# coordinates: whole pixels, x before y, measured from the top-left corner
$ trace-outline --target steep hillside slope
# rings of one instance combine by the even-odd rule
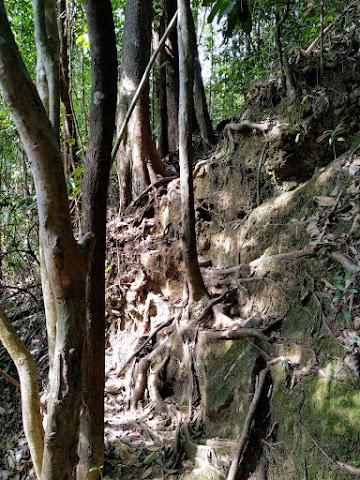
[[[109,459],[110,476],[120,478],[163,478],[204,479],[227,478],[233,457],[239,455],[233,478],[286,480],[304,478],[324,480],[344,479],[349,475],[360,475],[359,462],[360,397],[359,386],[360,305],[357,282],[360,256],[359,169],[360,54],[356,48],[343,59],[344,44],[339,44],[321,82],[317,82],[317,61],[313,58],[302,60],[298,66],[298,100],[289,106],[274,79],[254,92],[248,107],[225,131],[230,140],[221,140],[210,159],[197,159],[195,170],[196,205],[199,258],[205,282],[213,300],[199,307],[190,320],[183,320],[183,270],[181,258],[179,180],[166,179],[136,201],[125,217],[109,222],[108,315],[108,449],[122,457]],[[266,133],[250,128],[241,128],[245,119],[265,126]],[[135,457],[138,471],[133,471]],[[136,453],[142,445],[142,456]]]

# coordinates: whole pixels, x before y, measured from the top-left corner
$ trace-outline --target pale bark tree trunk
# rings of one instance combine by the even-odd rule
[[[157,174],[163,175],[164,171],[160,156],[151,138],[149,108],[149,87],[147,83],[130,118],[126,135],[120,146],[116,159],[120,193],[120,203],[122,211],[129,204],[133,195],[137,196],[153,182],[157,180]],[[120,129],[133,96],[140,82],[150,57],[151,30],[152,16],[152,0],[127,0],[125,10],[125,22],[122,53],[121,68],[120,98],[119,102],[118,131]]]
[[[40,97],[46,109],[49,113],[50,120],[56,133],[59,132],[60,110],[59,67],[59,37],[57,23],[57,9],[56,0],[34,0],[35,34],[37,53],[37,84]]]
[[[56,316],[56,335],[53,356],[53,365],[49,385],[48,408],[48,419],[45,432],[41,480],[66,480],[75,478],[75,470],[78,460],[77,453],[80,409],[83,401],[81,389],[83,382],[82,374],[86,315],[86,299],[89,306],[89,328],[93,328],[101,309],[103,323],[104,311],[102,306],[95,310],[93,298],[95,273],[99,273],[99,282],[104,277],[103,229],[105,215],[106,193],[98,191],[99,186],[106,184],[109,165],[107,153],[110,149],[103,146],[109,143],[114,124],[114,110],[107,108],[112,101],[115,105],[116,61],[109,66],[93,61],[93,73],[95,66],[107,72],[102,83],[98,80],[94,82],[92,115],[93,135],[89,149],[85,183],[88,196],[98,196],[95,200],[88,198],[89,206],[85,216],[89,228],[98,225],[102,229],[95,240],[92,233],[87,233],[79,244],[74,239],[68,207],[67,191],[57,134],[52,127],[35,87],[17,49],[7,18],[3,0],[0,0],[0,30],[1,34],[0,49],[0,87],[5,100],[11,110],[31,165],[37,194],[40,233],[45,269],[48,275],[48,283],[54,299]],[[91,16],[95,23],[88,27],[93,45],[101,46],[99,52],[91,50],[96,59],[102,58],[103,51],[102,42],[105,35],[104,46],[110,47],[111,32],[104,33],[105,25],[109,27],[110,2],[103,0],[101,4],[101,15],[105,23],[97,31],[96,22],[99,18],[99,5],[95,5],[97,15]],[[94,423],[88,430],[91,448],[98,443],[99,436]],[[85,286],[89,263],[96,239],[98,244],[95,248],[95,258],[92,262],[85,295]],[[92,419],[99,403],[99,396],[91,405],[86,420]],[[103,125],[105,110],[109,116],[108,123]],[[107,67],[111,70],[114,78],[109,79]],[[109,54],[113,61],[114,46]],[[89,377],[85,377],[85,385],[89,384]],[[88,3],[89,11],[95,3]],[[101,111],[99,123],[95,120]],[[95,176],[100,175],[99,184]],[[89,345],[92,338],[88,335]]]
[[[86,155],[82,205],[83,211],[83,225],[84,229],[95,233],[95,245],[87,278],[86,299],[87,304],[86,327],[86,346],[83,364],[83,392],[84,404],[81,416],[79,478],[99,478],[99,471],[89,472],[90,467],[104,465],[104,393],[105,371],[105,268],[107,192],[111,160],[112,141],[115,128],[115,119],[117,88],[117,64],[116,41],[110,0],[84,0],[90,40],[92,73],[92,87],[88,147]]]
[[[190,300],[198,301],[207,294],[200,271],[197,255],[195,224],[194,198],[191,153],[192,147],[192,139],[191,116],[193,93],[194,72],[193,67],[194,38],[191,29],[192,15],[189,3],[189,0],[179,0],[178,35],[180,72],[179,133],[179,154],[180,170],[181,192],[181,208],[182,230],[183,254],[184,264],[189,293]]]
[[[53,369],[56,374],[50,378],[50,393],[48,399],[48,420],[46,429],[42,475],[42,479],[64,479],[73,477],[73,468],[76,461],[76,451],[78,435],[78,421],[81,402],[81,365],[85,311],[85,277],[88,255],[85,249],[77,245],[72,233],[62,161],[58,145],[58,139],[52,127],[33,83],[20,56],[7,20],[3,2],[0,0],[0,28],[2,40],[0,44],[0,69],[3,73],[0,78],[0,86],[5,99],[11,110],[31,165],[36,189],[39,214],[39,221],[45,265],[56,304],[57,320],[56,340]]]
[[[35,36],[37,55],[37,90],[59,141],[60,111],[59,68],[59,37],[57,25],[57,13],[55,0],[34,0],[34,12]],[[52,378],[54,353],[56,337],[56,309],[54,296],[49,281],[42,243],[43,242],[40,230],[40,254],[41,278],[45,310],[49,352],[49,377]]]

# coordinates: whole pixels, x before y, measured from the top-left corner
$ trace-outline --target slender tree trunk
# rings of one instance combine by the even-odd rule
[[[48,274],[50,287],[55,299],[57,316],[53,368],[54,373],[50,379],[48,403],[48,420],[45,432],[43,464],[41,478],[45,480],[67,480],[74,477],[77,454],[79,415],[82,398],[80,387],[85,320],[85,282],[91,239],[91,235],[87,236],[81,245],[77,244],[73,236],[68,208],[67,192],[57,134],[52,127],[33,83],[21,58],[8,23],[3,0],[0,0],[0,28],[2,40],[0,44],[0,87],[5,100],[10,107],[25,149],[31,164],[36,191],[39,215],[39,223],[45,267]]]
[[[215,138],[208,109],[207,104],[204,86],[202,78],[201,66],[199,58],[194,21],[191,14],[191,21],[190,30],[193,37],[194,75],[194,89],[195,113],[202,141],[202,145],[205,151],[208,151],[215,142]]]
[[[35,30],[35,34],[37,53],[37,82],[39,94],[47,111],[49,112],[49,117],[55,131],[58,135],[60,122],[60,108],[59,67],[59,36],[57,22],[57,9],[56,0],[34,0]]]
[[[59,23],[60,45],[60,99],[64,106],[65,111],[62,117],[63,123],[63,153],[65,170],[69,175],[79,164],[79,158],[77,153],[78,145],[75,120],[73,112],[70,85],[69,60],[68,29],[68,25],[66,0],[58,0]]]
[[[189,0],[179,0],[178,35],[180,72],[179,133],[179,158],[180,166],[182,231],[183,253],[184,263],[190,299],[197,301],[207,294],[198,264],[196,238],[193,183],[191,154],[192,146],[191,110],[192,106],[194,77],[193,67],[194,37],[192,33],[192,15],[190,7]]]
[[[59,37],[57,23],[56,0],[34,0],[35,34],[37,57],[37,89],[48,116],[57,136],[59,135],[60,117],[59,66]],[[43,239],[40,232],[40,254],[41,278],[45,311],[49,353],[49,378],[51,378],[53,371],[54,353],[56,338],[56,309],[54,295],[52,291],[46,266],[44,254],[44,250],[42,246]]]
[[[157,146],[159,153],[162,158],[169,152],[168,125],[168,120],[166,88],[166,68],[165,61],[166,63],[165,46],[159,52],[156,61],[156,87],[157,109],[156,115],[157,123]],[[157,45],[165,30],[165,17],[163,13],[160,18],[156,41]]]
[[[164,175],[164,170],[160,156],[152,140],[150,128],[149,101],[149,82],[142,92],[131,116],[127,129],[127,134],[120,146],[116,159],[119,182],[121,210],[125,209],[133,195],[137,196],[153,182],[157,180],[157,174]],[[120,99],[119,103],[118,130],[120,129],[133,96],[140,82],[150,57],[151,30],[152,16],[152,0],[127,0],[125,10],[125,22],[121,66]]]
[[[110,0],[84,0],[90,39],[92,74],[92,88],[90,116],[90,133],[85,165],[85,174],[83,188],[83,223],[84,229],[95,233],[95,246],[90,262],[86,291],[87,312],[86,319],[86,345],[83,363],[83,389],[84,403],[81,418],[78,478],[98,478],[99,470],[89,473],[89,469],[95,466],[99,467],[104,464],[104,393],[105,371],[105,269],[107,192],[111,160],[112,141],[115,128],[115,119],[117,88],[117,58],[115,32]]]
[[[179,126],[178,122],[179,102],[179,58],[177,33],[175,29],[170,35],[165,44],[166,76],[166,89],[167,111],[167,132],[169,151],[177,151],[179,146]],[[163,14],[165,18],[165,28],[166,28],[177,9],[177,0],[163,0]]]

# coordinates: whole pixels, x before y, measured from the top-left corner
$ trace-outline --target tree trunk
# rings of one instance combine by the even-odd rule
[[[180,72],[179,123],[179,151],[181,194],[181,209],[182,229],[183,257],[190,300],[198,301],[207,294],[201,274],[198,262],[196,240],[193,183],[191,155],[192,142],[191,113],[193,94],[193,66],[194,38],[191,32],[192,15],[189,3],[189,0],[179,0],[178,35]]]
[[[57,24],[57,11],[56,0],[34,0],[35,30],[35,34],[37,53],[37,82],[39,94],[47,111],[49,112],[49,117],[55,131],[58,135],[60,122],[59,63],[59,36]]]
[[[68,48],[69,48],[67,36],[68,26],[66,0],[58,0],[59,23],[60,45],[60,99],[64,106],[65,111],[62,116],[63,122],[63,154],[65,171],[69,174],[79,165],[79,158],[77,152],[78,146],[75,119],[73,112],[70,86],[69,57]]]
[[[165,45],[159,52],[156,61],[156,87],[157,109],[156,113],[157,129],[157,146],[159,153],[162,158],[169,153],[168,128],[167,97],[166,96],[166,64]],[[156,43],[158,44],[165,31],[165,17],[163,13],[160,17],[160,21],[156,37]]]
[[[149,101],[149,82],[142,92],[131,116],[127,129],[127,134],[120,146],[116,159],[119,182],[121,211],[129,204],[133,195],[137,196],[153,182],[157,180],[157,174],[164,175],[164,170],[160,156],[152,140],[150,128]],[[119,131],[132,98],[140,82],[150,57],[151,30],[152,16],[152,0],[128,0],[125,6],[125,22],[121,66],[121,74],[119,112],[117,126]]]
[[[169,151],[172,152],[177,151],[179,146],[179,126],[178,122],[179,102],[179,57],[177,32],[174,30],[170,35],[165,44],[166,76],[166,94],[167,108],[166,112],[167,116],[167,132]],[[166,28],[177,9],[177,0],[163,0],[163,14],[165,18],[165,28]]]
[[[197,44],[195,27],[192,15],[191,16],[191,33],[193,37],[193,44],[194,52],[193,50],[194,62],[194,89],[195,113],[201,137],[203,149],[207,152],[215,142],[215,139],[207,104],[204,86],[202,78],[201,66],[199,58],[199,54]]]
[[[98,478],[99,470],[89,473],[89,469],[95,466],[99,467],[104,464],[104,393],[105,371],[105,267],[107,191],[111,160],[112,141],[115,127],[115,120],[117,85],[117,58],[115,32],[110,0],[84,0],[90,40],[92,73],[92,96],[90,114],[90,132],[85,164],[85,173],[83,187],[83,223],[84,229],[95,233],[95,244],[87,277],[86,298],[87,305],[86,326],[86,345],[83,363],[83,393],[84,403],[81,418],[78,478]]]
[[[56,305],[57,318],[56,341],[53,366],[54,374],[50,379],[50,392],[48,400],[48,420],[45,431],[42,479],[60,480],[73,478],[77,457],[78,429],[79,415],[82,398],[80,389],[81,381],[81,363],[83,347],[83,335],[85,323],[85,278],[89,255],[87,246],[88,242],[78,245],[73,237],[68,207],[67,192],[57,135],[52,127],[33,83],[21,58],[8,23],[3,0],[0,0],[0,28],[2,41],[0,43],[0,85],[4,98],[11,110],[31,165],[36,189],[39,215],[39,222],[45,266],[49,276],[49,281]]]

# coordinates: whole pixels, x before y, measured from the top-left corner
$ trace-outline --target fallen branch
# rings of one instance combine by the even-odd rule
[[[352,260],[341,253],[336,251],[332,251],[327,253],[327,256],[341,265],[344,269],[353,274],[357,274],[360,270],[360,266],[353,262]]]
[[[251,427],[256,410],[257,406],[258,405],[268,372],[268,368],[265,368],[259,373],[258,382],[253,398],[250,404],[249,409],[244,425],[242,433],[240,437],[238,446],[236,450],[235,455],[231,464],[229,472],[226,480],[236,480],[238,471],[240,465],[240,461],[247,444],[249,438]]]
[[[168,183],[177,178],[178,177],[164,177],[155,182],[150,184],[139,196],[130,203],[126,209],[125,214],[128,214],[139,202],[146,194],[154,188],[156,188],[163,184]]]
[[[0,376],[1,376],[5,379],[10,383],[15,386],[19,391],[20,389],[20,383],[16,380],[14,379],[4,371],[0,368]]]

